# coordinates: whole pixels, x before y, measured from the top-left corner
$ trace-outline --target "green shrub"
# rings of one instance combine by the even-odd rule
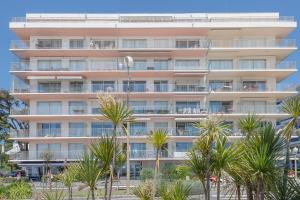
[[[162,177],[162,179],[172,181],[172,180],[176,180],[180,179],[183,180],[189,175],[189,171],[187,167],[185,166],[178,165],[171,163],[168,163],[164,164],[161,171]]]
[[[140,173],[140,177],[142,181],[147,181],[145,180],[153,179],[154,177],[154,170],[151,168],[143,168]]]
[[[15,200],[26,199],[31,198],[32,194],[32,192],[31,185],[26,182],[22,181],[16,181],[6,186],[0,186],[0,198],[8,199],[11,200]]]

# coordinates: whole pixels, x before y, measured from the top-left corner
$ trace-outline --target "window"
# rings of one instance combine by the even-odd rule
[[[192,122],[176,122],[176,135],[179,136],[197,136],[199,135],[199,131],[198,129],[194,127],[194,123]]]
[[[134,61],[134,65],[132,69],[133,70],[147,70],[147,60],[136,60]]]
[[[165,114],[169,113],[169,105],[168,101],[154,101],[154,109],[156,114]]]
[[[191,149],[192,145],[192,142],[176,142],[176,152],[187,152]]]
[[[209,87],[211,91],[231,91],[233,88],[233,81],[231,80],[213,80],[209,81]]]
[[[44,101],[46,102],[37,102],[37,114],[44,115],[53,115],[62,114],[61,103],[62,102],[56,101],[52,101],[54,102],[48,101]]]
[[[61,150],[61,145],[59,144],[54,143],[50,144],[36,144],[36,146],[37,152],[36,150],[37,155],[37,159],[41,159],[44,160],[44,156],[47,154],[50,154],[53,160],[54,159],[58,159],[58,158],[62,159]]]
[[[239,61],[240,65],[240,69],[248,70],[259,69],[266,69],[266,59],[243,59]]]
[[[86,61],[84,60],[69,60],[69,67],[70,69],[68,70],[73,71],[82,71],[86,69]]]
[[[116,48],[116,41],[114,40],[92,40],[90,43],[90,47],[96,49],[112,49]]]
[[[39,49],[61,49],[62,47],[62,40],[60,39],[38,39],[37,41],[36,48]]]
[[[147,109],[146,106],[147,102],[145,101],[129,101],[129,107],[133,109],[134,114],[141,114],[145,113]]]
[[[138,136],[145,135],[147,134],[146,123],[144,122],[133,122],[135,123],[130,123],[130,135]]]
[[[198,59],[188,59],[190,60],[184,59],[179,59],[181,60],[176,60],[175,63],[175,69],[178,70],[192,70],[199,69],[200,65],[200,60]]]
[[[38,60],[37,63],[37,69],[40,71],[57,71],[62,69],[62,64],[61,60]]]
[[[129,84],[129,91],[132,92],[146,92],[146,81],[130,81]],[[123,81],[123,92],[127,92],[128,90],[128,81]]]
[[[264,81],[243,81],[242,84],[242,90],[247,91],[266,91],[266,82]]]
[[[146,155],[146,143],[132,143],[130,144],[131,146],[131,157],[134,158],[144,158]]]
[[[158,80],[154,81],[154,91],[157,92],[167,92],[168,90],[168,81],[166,80]]]
[[[169,61],[167,60],[154,60],[154,69],[157,70],[168,70],[169,68]]]
[[[84,39],[70,39],[69,44],[70,49],[83,49],[84,47]]]
[[[122,47],[125,48],[147,48],[147,40],[145,39],[123,39],[122,42]]]
[[[81,137],[85,135],[86,135],[86,124],[82,122],[70,122],[69,125],[69,136],[72,137]]]
[[[233,111],[233,102],[231,101],[210,101],[209,104],[209,111],[212,113],[232,113]]]
[[[95,92],[111,92],[115,91],[115,81],[92,81],[92,91]]]
[[[69,114],[74,115],[86,114],[86,102],[82,101],[70,101],[69,104]]]
[[[200,42],[197,38],[196,40],[176,40],[176,48],[201,48]]]
[[[209,60],[209,69],[214,70],[229,70],[233,69],[233,60]]]
[[[69,143],[68,146],[68,158],[71,159],[77,159],[81,158],[83,153],[84,153],[85,149],[85,145],[81,143]]]
[[[38,123],[37,125],[37,129],[38,135],[39,137],[43,137],[47,136],[52,137],[57,137],[61,136],[61,124],[59,123]]]
[[[168,131],[168,122],[154,122],[154,129],[162,129],[166,131]]]
[[[200,103],[201,102],[195,101],[197,102],[187,101],[179,101],[181,102],[176,102],[176,112],[179,114],[199,114],[201,112]]]
[[[71,81],[69,84],[69,91],[74,93],[75,91],[75,93],[80,92],[84,92],[84,85],[82,81]]]
[[[61,90],[61,83],[59,82],[39,82],[38,85],[38,92],[43,93],[53,93],[60,92]]]
[[[106,135],[111,136],[112,134],[113,126],[111,122],[92,122],[91,126],[92,128],[92,136],[97,136],[95,137],[104,136],[108,136]]]
[[[266,101],[242,101],[240,107],[241,105],[241,112],[244,113],[267,113],[267,105]]]

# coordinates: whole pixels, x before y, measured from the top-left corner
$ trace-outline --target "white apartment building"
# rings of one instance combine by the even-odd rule
[[[137,178],[142,167],[154,167],[155,151],[148,138],[149,131],[159,128],[167,129],[169,136],[161,156],[162,164],[170,162],[178,163],[186,159],[186,153],[199,134],[192,124],[213,114],[219,116],[232,125],[232,133],[229,138],[233,140],[242,137],[237,127],[237,121],[249,113],[256,113],[264,120],[275,124],[288,116],[278,110],[278,102],[282,99],[297,93],[290,88],[286,90],[280,82],[297,71],[295,62],[284,60],[297,49],[295,40],[285,38],[298,26],[292,17],[283,17],[276,13],[189,13],[187,14],[27,14],[25,18],[14,18],[10,24],[10,28],[21,40],[11,42],[10,51],[19,58],[10,66],[13,79],[11,94],[27,103],[28,107],[12,111],[10,116],[29,123],[29,130],[12,132],[12,139],[22,143],[20,152],[10,159],[27,169],[30,176],[40,176],[43,163],[42,154],[50,151],[53,155],[52,166],[63,166],[65,162],[75,161],[88,145],[99,137],[111,132],[112,124],[106,120],[98,121],[94,117],[102,118],[96,96],[100,92],[107,92],[126,101],[128,76],[126,66],[123,61],[125,56],[133,57],[135,65],[130,69],[129,98],[129,105],[134,110],[135,122],[130,124],[130,145],[131,179]],[[120,128],[118,137],[120,142],[126,147],[126,137]]]

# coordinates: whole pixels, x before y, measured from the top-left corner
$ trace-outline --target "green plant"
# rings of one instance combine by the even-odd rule
[[[134,120],[133,115],[133,110],[126,107],[125,103],[122,101],[120,101],[109,95],[99,94],[98,96],[98,100],[100,107],[100,109],[102,114],[106,119],[111,121],[113,125],[112,137],[114,148],[112,149],[116,149],[117,147],[116,135],[117,129],[118,126],[122,126],[126,123]],[[110,169],[110,185],[109,189],[108,198],[109,200],[111,199],[112,189],[113,179],[113,175],[116,165],[117,153],[115,150],[113,153],[113,157]]]
[[[15,200],[26,199],[31,198],[32,194],[32,192],[31,185],[26,182],[22,181],[17,181],[5,187],[5,190],[4,195],[7,199],[11,200]]]
[[[144,181],[149,180],[154,178],[154,170],[151,168],[143,168],[140,173],[140,177],[142,181]]]
[[[95,200],[95,191],[97,182],[105,173],[105,169],[99,167],[99,160],[92,154],[85,153],[79,163],[75,165],[77,173],[78,173],[78,180],[84,183],[89,189],[91,193],[92,199],[93,200]]]
[[[206,184],[205,189],[206,193],[205,196],[207,200],[210,200],[210,180],[211,168],[210,170],[211,164],[211,158],[212,154],[213,144],[220,136],[230,134],[231,131],[229,125],[219,118],[215,116],[210,116],[205,120],[201,120],[194,125],[200,132],[200,137],[197,143],[200,151],[206,157],[205,162],[206,160]]]
[[[44,200],[64,200],[65,198],[65,194],[63,190],[57,190],[55,191],[44,191],[41,195],[41,199]]]
[[[72,164],[68,166],[62,174],[58,175],[58,179],[61,180],[68,189],[69,200],[73,199],[72,198],[72,187],[73,183],[78,175],[78,171],[76,169],[76,165],[74,164]]]
[[[283,102],[282,107],[282,111],[289,114],[290,116],[290,118],[288,122],[284,128],[283,129],[283,135],[286,141],[286,145],[285,150],[286,148],[285,163],[283,176],[284,188],[287,184],[288,174],[289,164],[290,154],[289,156],[290,145],[290,141],[293,133],[295,129],[296,124],[299,123],[300,111],[300,95],[298,94],[299,95],[290,98],[284,101]]]
[[[139,200],[152,200],[154,195],[154,189],[153,191],[154,185],[155,184],[151,181],[148,180],[142,183],[133,190],[133,194],[139,198],[141,199]]]
[[[172,183],[168,185],[164,184],[161,187],[160,195],[161,195],[162,200],[188,200],[190,193],[191,189],[191,185],[190,184],[186,184],[181,181],[177,181],[174,183]]]
[[[269,200],[299,200],[300,198],[300,184],[294,179],[288,179],[287,185],[284,185],[284,184],[283,180],[279,178],[275,183],[276,184],[272,184],[270,191],[269,190],[266,194],[266,198]]]

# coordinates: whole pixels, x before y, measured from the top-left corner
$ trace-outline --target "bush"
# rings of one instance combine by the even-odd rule
[[[147,181],[145,180],[153,179],[154,177],[154,170],[151,168],[143,168],[140,173],[140,177],[142,181]]]
[[[153,185],[154,183],[150,181],[145,181],[135,188],[134,187],[133,194],[136,196],[141,200],[152,200],[153,198]]]
[[[166,163],[162,168],[162,179],[168,180],[170,181],[175,180],[179,180],[177,179],[183,180],[189,175],[188,170],[189,169],[185,166],[178,165],[171,163]]]
[[[32,194],[32,190],[31,185],[26,182],[22,181],[16,181],[9,185],[0,187],[0,198],[2,198],[12,200],[28,199],[31,198]]]

